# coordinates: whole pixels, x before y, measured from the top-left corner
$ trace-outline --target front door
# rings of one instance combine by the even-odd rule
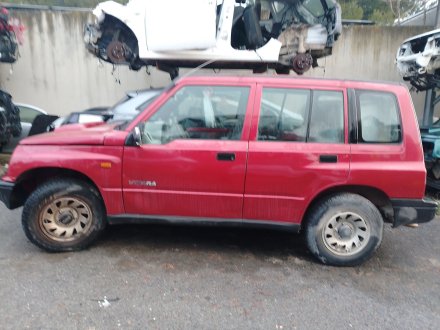
[[[135,147],[127,146],[124,151],[123,182],[124,206],[127,214],[170,217],[175,216],[202,218],[242,219],[243,195],[248,147],[249,119],[245,119],[248,108],[248,101],[251,90],[250,85],[232,87],[207,85],[187,85],[182,87],[155,110],[151,114],[147,119],[138,124],[141,131],[142,145]]]

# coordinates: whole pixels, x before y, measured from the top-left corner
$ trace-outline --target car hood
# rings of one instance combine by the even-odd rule
[[[105,139],[110,133],[114,132],[115,125],[108,125],[101,123],[91,123],[89,124],[76,124],[63,126],[57,129],[53,132],[37,135],[24,139],[19,143],[22,145],[100,145],[104,144]]]
[[[419,39],[427,38],[433,35],[438,34],[440,33],[440,29],[436,29],[414,36],[409,38],[405,40],[402,44],[403,44]]]

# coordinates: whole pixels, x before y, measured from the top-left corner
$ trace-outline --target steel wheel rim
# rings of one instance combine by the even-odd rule
[[[44,234],[51,239],[60,242],[71,242],[88,233],[91,227],[93,216],[91,209],[84,201],[76,197],[64,197],[56,199],[45,206],[39,217],[39,225]]]
[[[366,221],[358,214],[351,212],[345,212],[343,213],[339,213],[332,217],[326,222],[323,230],[322,231],[322,238],[325,245],[332,253],[341,256],[351,256],[357,254],[365,248],[369,241],[371,233],[370,227]]]

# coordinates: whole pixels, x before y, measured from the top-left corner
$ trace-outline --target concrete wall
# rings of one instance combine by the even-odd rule
[[[82,33],[84,23],[93,21],[93,17],[85,12],[27,10],[11,11],[13,16],[18,17],[26,27],[24,44],[20,48],[20,59],[12,65],[0,63],[0,87],[10,93],[15,101],[35,105],[51,113],[61,115],[95,106],[104,106],[111,105],[123,96],[125,91],[149,87],[151,85],[162,85],[170,80],[166,74],[155,74],[148,76],[145,71],[135,72],[125,67],[118,67],[112,74],[113,68],[111,64],[101,63],[93,56],[86,51],[83,41]]]
[[[398,48],[403,41],[410,37],[432,30],[432,27],[395,27],[373,26],[350,26],[344,28],[341,38],[337,41],[333,50],[333,55],[319,61],[320,67],[314,69],[307,74],[316,77],[364,80],[371,80],[403,82],[395,64],[395,60]],[[411,92],[414,104],[419,118],[423,115],[425,93],[419,93],[415,92]]]
[[[101,63],[85,50],[82,37],[82,31],[84,23],[92,21],[92,16],[88,12],[74,11],[27,10],[11,10],[12,14],[20,19],[26,25],[25,42],[20,49],[21,57],[12,67],[7,64],[0,64],[0,87],[12,94],[16,101],[35,105],[44,109],[51,113],[61,115],[95,106],[104,106],[113,104],[122,97],[125,91],[152,86],[156,87],[166,85],[170,80],[167,74],[151,69],[151,75],[147,75],[145,70],[134,72],[119,66],[113,74],[111,64]],[[343,34],[337,42],[332,56],[320,61],[320,67],[308,72],[306,76],[351,79],[401,81],[394,63],[397,48],[404,39],[429,30],[429,27],[397,27],[353,26],[344,29]],[[419,111],[423,109],[424,94],[414,95],[414,100]],[[249,74],[249,71],[232,71],[232,74]]]

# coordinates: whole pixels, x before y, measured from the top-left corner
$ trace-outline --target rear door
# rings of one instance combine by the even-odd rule
[[[345,90],[340,88],[299,87],[293,88],[288,85],[260,85],[257,89],[256,101],[249,146],[249,156],[245,192],[243,218],[252,220],[300,223],[306,206],[315,195],[328,187],[346,183],[348,178],[350,162],[350,147],[347,140],[347,99]]]
[[[244,185],[248,145],[248,139],[252,107],[247,104],[252,91],[252,85],[244,84],[233,86],[200,84],[183,86],[162,104],[152,111],[152,115],[145,119],[138,125],[142,133],[142,145],[137,147],[126,147],[124,153],[123,177],[124,201],[126,213],[153,216],[179,216],[195,218],[212,218],[241,220],[242,216]]]

